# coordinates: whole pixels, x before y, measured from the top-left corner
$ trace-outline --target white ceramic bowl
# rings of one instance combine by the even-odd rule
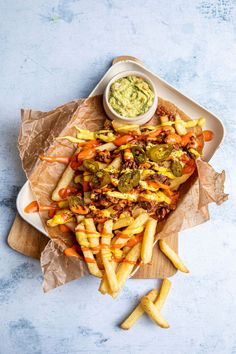
[[[107,85],[103,95],[103,103],[105,111],[109,118],[113,120],[117,120],[126,124],[140,124],[138,125],[144,124],[150,120],[154,114],[157,108],[158,100],[158,98],[154,83],[151,81],[149,77],[142,73],[138,71],[123,71],[116,75],[111,79]],[[109,103],[109,94],[111,85],[116,81],[121,78],[126,77],[131,75],[136,76],[142,78],[149,84],[151,88],[154,93],[154,98],[152,106],[151,106],[147,112],[142,115],[133,118],[127,117],[125,117],[119,114],[113,109]]]

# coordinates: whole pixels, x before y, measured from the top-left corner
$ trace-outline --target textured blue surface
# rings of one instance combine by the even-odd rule
[[[115,1],[109,0],[53,0],[49,1],[37,0],[0,0],[0,146],[0,227],[1,231],[0,248],[0,354],[19,354],[112,353],[179,354],[203,353],[215,354],[236,353],[236,306],[235,302],[236,286],[235,260],[236,256],[236,197],[235,188],[236,118],[236,4],[235,0],[198,1],[176,0]],[[225,168],[227,175],[227,191],[231,193],[229,201],[219,207],[211,206],[212,221],[181,234],[180,253],[192,272],[188,275],[178,274],[173,279],[173,288],[163,311],[171,326],[168,331],[157,328],[146,318],[142,318],[136,326],[126,333],[116,326],[134,304],[140,295],[156,285],[156,281],[130,280],[117,301],[101,296],[97,291],[98,282],[92,278],[83,278],[44,295],[41,288],[42,279],[39,263],[14,252],[6,245],[6,237],[15,214],[15,198],[25,179],[18,156],[16,145],[20,118],[20,107],[30,107],[40,110],[46,110],[78,97],[86,96],[92,89],[109,66],[114,56],[128,54],[141,58],[149,68],[178,88],[221,117],[225,124],[227,133],[225,142],[211,162],[218,170]]]

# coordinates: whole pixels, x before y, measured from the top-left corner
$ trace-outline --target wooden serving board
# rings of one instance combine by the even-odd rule
[[[17,213],[14,221],[8,236],[8,245],[16,251],[25,255],[36,259],[40,259],[41,253],[45,247],[49,239],[32,226],[22,219],[18,213]]]
[[[42,252],[48,242],[49,239],[21,218],[18,213],[17,213],[14,221],[8,236],[8,245],[14,250],[20,253],[25,255],[36,259],[40,259],[41,252]],[[157,244],[154,249],[153,258],[152,263],[141,268],[134,276],[134,278],[162,278],[169,277],[175,274],[176,270],[168,259],[163,255],[159,249]],[[134,57],[128,56],[120,56],[115,58],[112,63],[113,65],[121,61],[134,61],[143,64],[140,60]],[[178,251],[178,238],[175,234],[167,239],[168,244],[175,250]]]

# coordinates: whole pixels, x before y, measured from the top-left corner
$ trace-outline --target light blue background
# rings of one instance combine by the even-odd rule
[[[236,96],[236,2],[232,0],[187,1],[155,0],[118,1],[106,0],[55,0],[51,1],[35,0],[0,0],[0,146],[0,227],[1,231],[0,250],[0,354],[103,353],[185,354],[198,353],[221,354],[236,353],[236,274],[235,270],[236,248],[236,196],[235,189],[236,173],[235,166],[236,128],[235,124]],[[139,296],[157,284],[154,280],[130,280],[117,301],[102,296],[97,291],[98,282],[92,277],[73,282],[44,295],[41,287],[42,279],[39,263],[14,252],[6,245],[6,238],[15,214],[15,198],[25,179],[18,156],[17,141],[21,107],[29,107],[39,110],[47,110],[70,100],[87,95],[103,75],[114,57],[123,53],[140,57],[150,69],[221,117],[224,122],[227,133],[225,142],[212,160],[213,166],[218,170],[225,169],[227,173],[226,189],[231,195],[229,201],[219,207],[211,206],[211,221],[181,234],[180,253],[192,272],[188,275],[178,274],[173,279],[173,287],[163,312],[171,325],[170,330],[161,330],[144,317],[128,333],[119,329],[118,324],[136,302]]]

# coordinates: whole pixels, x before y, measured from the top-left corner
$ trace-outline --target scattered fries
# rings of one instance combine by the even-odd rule
[[[159,240],[159,246],[161,250],[172,263],[175,267],[177,269],[185,273],[189,273],[189,271],[182,261],[177,253],[172,250],[170,246],[163,240]]]
[[[171,282],[167,279],[164,279],[161,286],[159,293],[156,289],[151,290],[148,294],[141,298],[140,302],[137,306],[124,322],[120,326],[121,328],[126,330],[130,329],[141,316],[142,316],[145,311],[151,319],[158,325],[163,328],[169,328],[169,324],[160,313],[161,310],[168,295],[171,286]]]
[[[162,308],[164,304],[169,292],[171,287],[171,283],[168,279],[164,279],[162,282],[162,284],[159,293],[155,302],[153,303],[159,312]]]
[[[146,296],[144,296],[141,300],[141,304],[144,310],[153,321],[159,326],[163,328],[169,328],[169,324],[168,323],[165,319],[160,313],[151,300]]]
[[[145,312],[143,309],[142,305],[139,303],[133,311],[127,318],[124,322],[121,323],[120,327],[123,329],[127,330],[131,328],[144,313]],[[150,299],[149,300],[153,302],[156,299],[158,292],[156,289],[152,289],[146,296]]]

